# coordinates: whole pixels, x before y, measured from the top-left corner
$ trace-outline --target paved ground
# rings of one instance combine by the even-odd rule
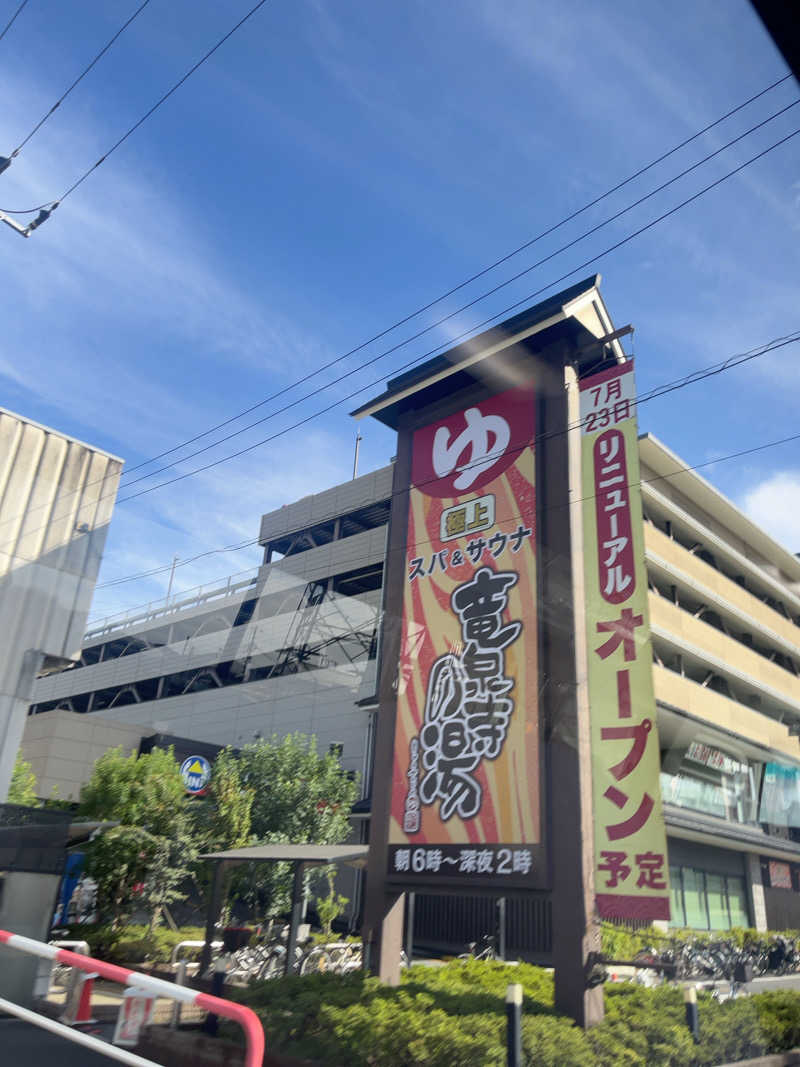
[[[17,1067],[99,1067],[107,1067],[115,1061],[58,1037],[19,1020],[0,1017],[0,1044],[2,1048],[2,1062]],[[111,1038],[111,1027],[98,1027],[101,1032],[95,1036]]]

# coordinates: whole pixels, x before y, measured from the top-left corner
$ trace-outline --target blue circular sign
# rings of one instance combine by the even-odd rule
[[[188,794],[198,794],[204,791],[211,777],[211,766],[208,760],[201,756],[189,756],[181,765],[180,772]]]

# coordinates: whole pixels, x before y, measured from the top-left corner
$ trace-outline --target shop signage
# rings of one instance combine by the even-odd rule
[[[204,792],[211,778],[211,766],[208,760],[201,756],[190,756],[181,764],[180,773],[187,792],[193,795],[197,795]]]
[[[388,859],[388,879],[396,881],[455,881],[460,884],[533,884],[540,855],[540,750],[537,666],[537,605],[534,466],[535,394],[529,387],[506,390],[415,431],[413,436]]]
[[[719,771],[725,774],[732,775],[746,771],[748,767],[735,760],[716,749],[698,742],[692,742],[686,752],[686,758],[692,761]]]
[[[792,889],[791,868],[789,864],[772,860],[769,860],[769,867],[770,887],[777,888]]]
[[[589,701],[591,718],[596,907],[600,918],[669,919],[669,893],[666,842],[659,783],[660,759],[652,678],[652,662],[642,524],[634,375],[631,361],[581,380],[582,485]]]

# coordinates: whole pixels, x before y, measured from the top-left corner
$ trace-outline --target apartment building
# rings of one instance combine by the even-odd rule
[[[711,929],[750,924],[779,929],[800,924],[800,559],[776,542],[655,438],[645,434],[640,440],[646,552],[654,658],[653,671],[662,754],[661,783],[668,831],[673,923]]]

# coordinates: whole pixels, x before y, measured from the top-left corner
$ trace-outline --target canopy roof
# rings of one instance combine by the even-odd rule
[[[199,858],[213,861],[252,862],[268,862],[285,861],[315,865],[343,863],[358,867],[365,866],[369,849],[367,845],[341,845],[287,844],[260,845],[206,854]]]

